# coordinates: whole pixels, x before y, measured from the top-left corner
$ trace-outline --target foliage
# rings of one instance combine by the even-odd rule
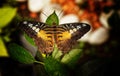
[[[9,6],[4,6],[0,8],[0,16],[1,16],[0,21],[0,56],[3,56],[8,57],[7,48],[5,47],[8,47],[8,52],[9,50],[10,57],[19,62],[25,64],[33,64],[36,69],[37,67],[37,70],[35,71],[39,72],[39,75],[37,76],[49,76],[47,75],[54,76],[97,76],[102,76],[106,75],[105,73],[110,73],[108,74],[107,75],[111,75],[111,73],[111,72],[115,72],[112,75],[120,73],[118,69],[117,71],[116,66],[119,70],[119,53],[118,54],[119,48],[119,40],[120,38],[118,34],[117,34],[120,30],[119,23],[120,19],[118,14],[119,13],[115,11],[112,15],[112,17],[108,19],[108,22],[111,27],[109,40],[105,43],[101,45],[90,45],[86,43],[83,42],[79,43],[77,47],[73,49],[68,53],[64,55],[62,55],[61,51],[55,46],[52,54],[50,55],[46,55],[44,58],[38,50],[36,56],[37,57],[32,56],[26,49],[19,45],[11,42],[9,46],[5,46],[7,45],[6,42],[10,42],[11,40],[9,36],[10,36],[14,27],[13,26],[11,23],[15,17],[17,9]],[[46,23],[47,24],[51,26],[54,25],[59,25],[59,20],[55,12],[52,13],[54,14],[52,14],[47,18]],[[34,43],[33,39],[29,37],[25,34],[25,36],[26,40],[34,46],[35,46]],[[13,0],[9,0],[14,6]],[[12,29],[7,27],[9,27],[10,24],[12,27]],[[5,30],[6,26],[8,30],[8,31]],[[17,34],[13,34],[15,38],[16,35]],[[115,53],[115,57],[114,58],[110,58],[114,56]],[[0,61],[0,65],[1,63],[3,61]],[[81,64],[76,64],[79,62]],[[108,64],[111,62],[112,62],[112,64]],[[4,71],[0,68],[2,71],[2,72]],[[9,68],[8,66],[7,70]],[[83,57],[84,54],[84,59]],[[10,64],[12,63],[7,63]],[[16,66],[11,66],[14,67]],[[7,72],[6,70],[5,73]],[[80,62],[79,60],[80,58]],[[5,62],[7,62],[6,60]],[[0,73],[1,75],[1,71]],[[18,30],[17,31],[18,33]],[[112,70],[113,69],[115,70]]]
[[[35,61],[34,57],[25,49],[18,45],[13,43],[14,44],[10,44],[9,47],[9,52],[11,57],[16,60],[22,63],[29,64],[36,62]]]
[[[3,29],[4,28],[7,26],[8,26],[8,25],[12,20],[15,16],[17,11],[17,9],[10,6],[2,6],[4,7],[0,8],[1,13],[0,11],[0,18],[1,16],[0,21],[0,50],[1,48],[0,52],[0,56],[8,57],[8,52],[7,54],[6,46],[4,44],[4,40],[3,39],[7,40],[5,41],[10,41],[9,36],[9,34],[2,35],[3,32],[4,34]]]
[[[34,47],[35,45],[35,44],[32,38],[31,38],[26,34],[24,32],[24,35],[27,41],[33,45]]]
[[[6,50],[6,48],[3,41],[1,37],[0,38],[0,50],[1,48],[0,52],[0,56],[8,56],[8,54]]]
[[[6,26],[7,26],[7,24],[11,22],[11,21],[14,17],[16,14],[17,9],[15,8],[13,8],[9,6],[7,6],[0,8],[0,11],[3,11],[1,12],[0,13],[0,18],[1,16],[0,21],[0,28],[2,28]]]
[[[59,25],[59,19],[56,13],[55,14],[55,10],[46,20],[46,24],[53,26],[51,25]]]
[[[56,45],[54,45],[54,49],[52,54],[51,55],[47,55],[47,56],[43,58],[43,62],[42,63],[40,59],[38,59],[38,61],[35,59],[34,58],[27,50],[22,47],[18,45],[13,43],[14,44],[10,44],[9,47],[9,52],[11,57],[16,60],[20,62],[25,64],[38,63],[43,64],[46,70],[50,76],[67,76],[67,72],[66,67],[73,67],[76,63],[78,59],[79,59],[81,54],[81,50],[79,49],[72,49],[70,53],[63,55],[61,51],[58,49]],[[57,24],[58,26],[59,22],[58,18],[55,12],[53,12],[48,18],[46,21],[46,25],[47,24],[52,26],[53,24]],[[24,35],[25,37],[28,42],[35,46],[32,38],[28,37],[25,33]],[[40,56],[40,54],[37,54],[39,58]]]

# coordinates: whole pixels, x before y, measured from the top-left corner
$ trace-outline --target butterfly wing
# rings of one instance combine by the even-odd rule
[[[78,39],[79,39],[86,33],[90,30],[90,25],[89,25],[85,23],[71,23],[67,24],[63,24],[58,27],[61,27],[67,31],[63,32],[62,32],[61,36],[58,36],[57,43],[58,48],[62,51],[64,52],[62,53],[65,53],[69,51],[73,46],[74,45],[76,44]]]
[[[32,38],[36,38],[37,37],[37,33],[44,27],[45,27],[45,24],[43,23],[32,21],[21,21],[19,24],[20,29],[26,33],[26,34]]]
[[[39,50],[44,53],[50,53],[52,52],[54,48],[54,44],[57,44],[57,47],[64,53],[68,52],[73,46],[77,41],[79,39],[86,33],[90,30],[90,25],[83,23],[74,23],[64,24],[57,26],[48,26],[44,23],[31,21],[22,21],[21,23],[20,21],[20,25],[19,23],[21,29],[28,35],[32,38],[33,38],[35,42],[38,47]]]
[[[54,48],[53,44],[52,40],[53,42],[52,38],[53,40],[52,34],[47,34],[46,29],[44,29],[48,26],[44,23],[32,21],[23,21],[19,23],[20,29],[23,31],[29,36],[34,39],[35,42],[38,47],[39,50],[43,53],[51,53],[49,52],[53,51],[53,46]]]

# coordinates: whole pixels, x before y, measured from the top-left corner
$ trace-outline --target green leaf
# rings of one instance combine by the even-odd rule
[[[5,6],[5,7],[0,8],[0,12],[1,10],[0,15],[0,28],[2,28],[6,26],[14,17],[16,15],[17,9],[9,6]]]
[[[51,26],[54,25],[59,25],[59,19],[56,13],[55,12],[55,11],[47,18],[46,23],[47,24]]]
[[[82,52],[82,50],[80,49],[72,49],[69,53],[64,55],[64,56],[61,60],[61,62],[67,64],[67,65],[72,67],[72,65],[73,67],[81,56]]]
[[[62,64],[58,61],[52,57],[48,56],[50,57],[45,58],[44,61],[45,65],[44,65],[46,70],[50,76],[67,76],[67,71],[63,64]]]
[[[27,41],[34,46],[35,46],[35,43],[33,39],[28,36],[28,35],[24,33],[24,35]]]
[[[1,37],[0,38],[0,56],[4,57],[2,56],[7,57],[8,57],[8,54],[5,46],[3,41]]]
[[[36,60],[34,58],[27,50],[20,46],[14,43],[10,44],[8,48],[9,48],[9,52],[11,57],[17,61],[22,62],[20,63],[30,64],[35,62]]]
[[[57,45],[54,45],[54,49],[52,53],[52,57],[55,59],[59,60],[61,58],[62,54],[62,53],[57,47]]]

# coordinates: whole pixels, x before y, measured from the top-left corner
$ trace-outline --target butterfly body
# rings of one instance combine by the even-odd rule
[[[56,25],[50,26],[44,23],[38,22],[26,21],[22,21],[20,24],[21,29],[27,33],[30,37],[34,39],[35,42],[38,47],[39,50],[43,53],[51,53],[53,51],[54,47],[54,45],[57,45],[58,49],[62,51],[64,53],[69,52],[70,50],[77,41],[79,39],[86,33],[90,30],[90,25],[83,23],[72,23],[66,24]]]

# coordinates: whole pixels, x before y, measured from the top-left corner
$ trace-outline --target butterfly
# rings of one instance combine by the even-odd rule
[[[77,42],[78,38],[79,39],[90,30],[90,25],[85,23],[70,23],[58,25],[53,25],[51,26],[47,24],[41,22],[29,21],[21,21],[19,24],[21,30],[25,32],[29,37],[33,38],[35,43],[38,47],[39,50],[43,53],[48,54],[52,53],[53,49],[54,49],[54,45],[57,45],[57,48],[63,52],[64,53],[66,53],[70,51]]]

